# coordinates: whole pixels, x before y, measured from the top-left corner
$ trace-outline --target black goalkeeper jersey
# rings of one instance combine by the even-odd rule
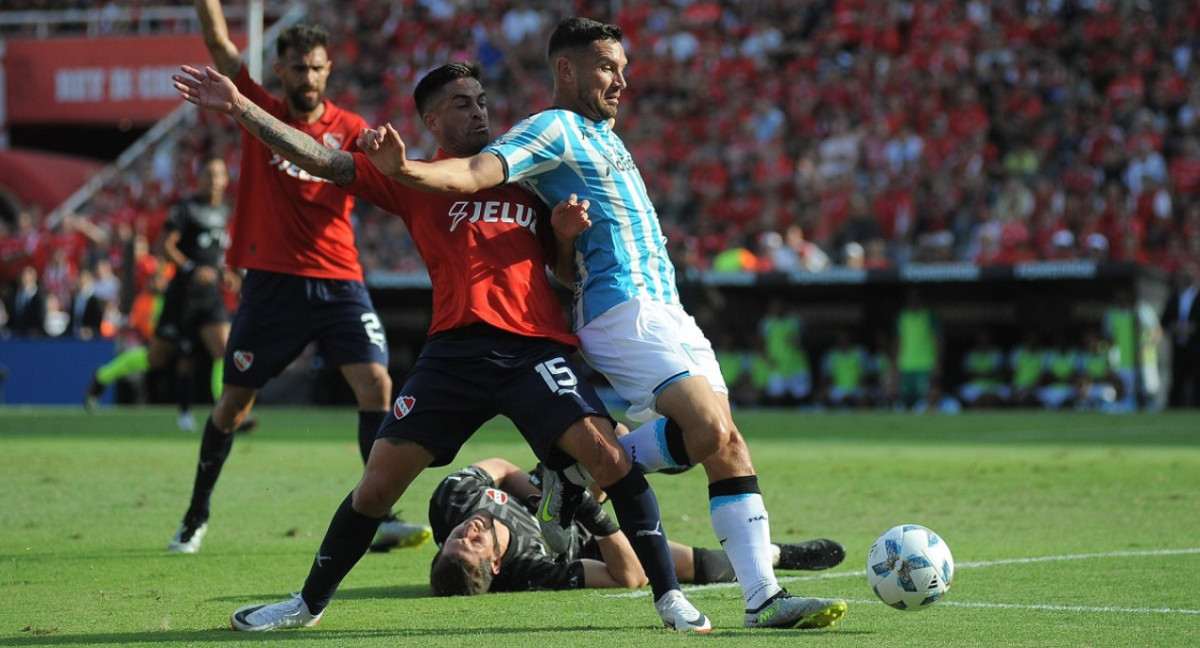
[[[505,491],[499,489],[486,471],[473,466],[455,471],[440,483],[430,501],[429,518],[435,542],[441,547],[452,529],[480,509],[486,510],[511,530],[510,545],[501,559],[500,571],[493,580],[490,591],[519,591],[577,589],[584,587],[584,571],[582,563],[569,556],[559,560],[544,546],[535,514],[515,497]]]
[[[192,197],[175,204],[170,208],[164,230],[169,232],[173,231],[181,233],[178,245],[180,252],[190,261],[198,266],[213,266],[218,267],[222,264],[228,239],[226,228],[230,215],[230,209],[225,203],[215,207],[199,197]]]

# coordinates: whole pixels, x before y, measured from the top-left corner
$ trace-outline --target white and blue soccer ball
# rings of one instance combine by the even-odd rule
[[[889,529],[876,540],[868,553],[866,573],[869,585],[880,600],[894,608],[906,611],[923,610],[935,604],[948,592],[953,579],[954,563],[950,548],[940,536],[926,527],[915,524],[902,524]]]

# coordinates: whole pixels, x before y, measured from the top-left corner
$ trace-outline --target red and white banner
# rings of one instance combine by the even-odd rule
[[[185,63],[199,68],[212,62],[199,34],[188,35],[97,38],[56,38],[41,40],[7,40],[4,60],[7,103],[7,123],[12,124],[60,124],[75,123],[144,126],[156,121],[180,105],[181,101],[170,77]],[[244,34],[233,37],[240,47],[245,41]]]

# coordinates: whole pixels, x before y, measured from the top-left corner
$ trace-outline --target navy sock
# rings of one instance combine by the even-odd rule
[[[201,442],[197,470],[194,483],[191,502],[185,519],[198,523],[208,520],[211,496],[224,464],[231,451],[235,435],[221,431],[214,424],[210,415],[206,420]]]
[[[387,411],[358,411],[358,440],[360,449],[360,453],[364,464],[366,463],[380,427],[387,414]]]
[[[362,515],[352,509],[352,494],[346,497],[333,516],[310,570],[301,593],[312,614],[320,614],[330,602],[341,582],[366,552],[377,530],[380,520]]]
[[[612,504],[617,520],[628,539],[643,568],[651,585],[655,602],[670,590],[679,588],[673,561],[667,539],[662,529],[659,506],[655,495],[641,470],[636,467],[615,483],[604,488]]]
[[[693,584],[700,585],[714,583],[724,583],[736,581],[736,575],[731,562],[723,550],[715,550],[696,547],[692,547],[692,553],[694,569]]]

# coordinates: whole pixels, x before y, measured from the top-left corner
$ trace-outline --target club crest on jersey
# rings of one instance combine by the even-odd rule
[[[485,494],[494,502],[498,504],[503,504],[507,502],[509,496],[506,492],[491,488],[486,488]]]
[[[237,369],[242,372],[249,370],[253,363],[254,359],[254,354],[250,352],[238,350],[233,353],[233,362]]]
[[[403,395],[398,397],[393,406],[393,413],[396,418],[400,419],[407,415],[415,406],[415,397]]]
[[[344,143],[344,136],[340,133],[323,133],[322,138],[323,144],[327,147],[333,149],[341,149]]]

